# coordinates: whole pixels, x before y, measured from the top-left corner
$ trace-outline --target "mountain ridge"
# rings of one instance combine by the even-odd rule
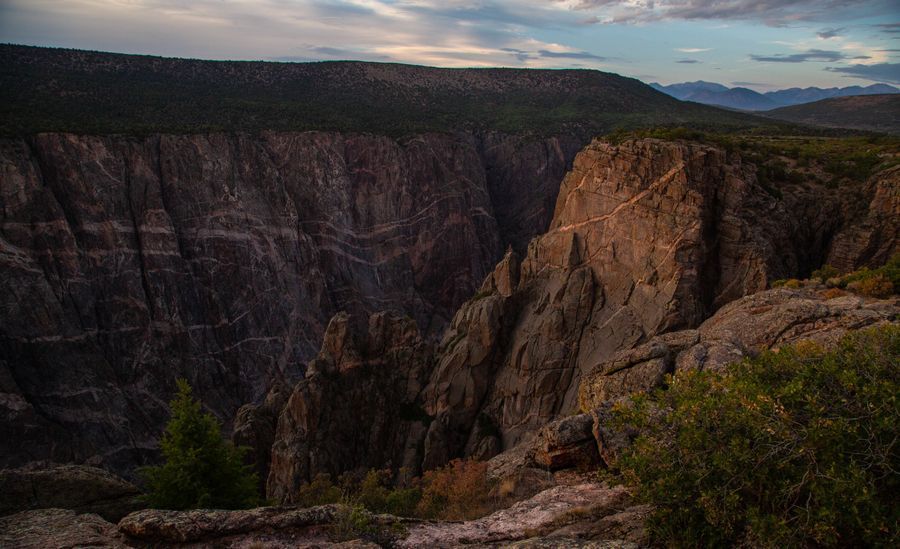
[[[290,63],[267,61],[205,61],[11,45],[0,46],[0,135],[19,136],[49,131],[106,134],[190,133],[220,131],[338,131],[400,136],[439,131],[477,130],[546,135],[564,132],[587,138],[621,127],[665,125],[746,128],[769,124],[766,120],[739,113],[726,113],[704,105],[685,105],[635,79],[594,70],[578,69],[553,70],[500,68],[452,69],[353,61]]]
[[[721,84],[699,80],[692,82],[687,82],[664,85],[655,82],[648,84],[655,89],[683,101],[689,101],[735,109],[754,111],[765,111],[777,108],[802,104],[830,98],[862,95],[895,94],[900,93],[900,89],[884,83],[873,84],[869,86],[850,86],[841,88],[835,87],[829,88],[809,87],[805,88],[795,87],[765,92],[760,92],[744,87],[736,87],[730,88]]]

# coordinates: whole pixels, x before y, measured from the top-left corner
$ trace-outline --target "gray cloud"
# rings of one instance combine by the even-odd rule
[[[582,21],[586,23],[624,23],[647,22],[671,19],[696,20],[757,20],[772,26],[786,26],[797,21],[843,21],[851,11],[858,19],[864,12],[866,16],[888,15],[895,13],[894,0],[646,0],[637,2],[621,0],[581,0],[574,5],[574,9],[584,11],[599,11],[603,15],[594,15]]]
[[[544,58],[582,59],[588,59],[602,61],[606,60],[608,58],[583,51],[575,52],[556,52],[543,49],[537,52],[538,56]]]
[[[900,84],[900,63],[879,63],[881,64],[863,65],[854,65],[846,67],[827,67],[826,70],[832,72],[841,73],[849,77],[864,79],[877,82],[883,82],[895,84]]]
[[[734,81],[730,83],[735,86],[746,87],[771,87],[771,85],[763,83],[750,82],[742,81]]]
[[[772,56],[756,55],[751,55],[750,58],[755,61],[762,62],[795,63],[800,63],[812,61],[819,62],[833,62],[843,60],[848,58],[842,53],[837,51],[811,49],[804,52],[793,54],[781,54]]]
[[[682,60],[677,60],[676,63],[685,64],[698,64],[702,63],[701,61],[693,59],[680,59]]]
[[[838,28],[834,28],[824,29],[816,33],[819,38],[826,39],[833,38],[841,35],[845,29],[845,27]]]
[[[890,23],[888,24],[876,24],[872,26],[879,30],[880,32],[888,34],[900,34],[900,23]]]

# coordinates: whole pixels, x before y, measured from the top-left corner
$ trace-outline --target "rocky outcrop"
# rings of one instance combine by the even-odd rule
[[[554,470],[570,468],[579,468],[587,470],[596,465],[599,457],[593,435],[594,419],[588,414],[573,415],[552,422],[540,430],[536,438],[537,442],[533,451],[533,459],[539,467],[549,470]]]
[[[900,252],[900,167],[895,167],[876,174],[869,182],[867,192],[871,199],[867,212],[858,220],[836,235],[830,249],[827,262],[843,272],[849,272],[864,266],[879,266],[885,264],[891,257]]]
[[[597,141],[580,153],[562,184],[549,232],[532,241],[522,258],[511,248],[484,281],[478,292],[461,307],[444,333],[423,386],[404,396],[425,418],[394,451],[405,450],[402,462],[395,456],[369,461],[369,465],[430,469],[462,455],[486,460],[538,433],[515,463],[503,468],[541,467],[553,470],[593,462],[629,441],[620,434],[605,432],[598,411],[604,403],[660,386],[681,362],[705,349],[704,359],[723,363],[742,357],[751,346],[726,339],[707,340],[699,325],[715,311],[728,316],[732,301],[764,289],[769,280],[805,270],[824,259],[823,235],[808,233],[807,217],[816,219],[837,205],[830,196],[799,214],[787,206],[813,199],[806,190],[779,200],[755,182],[755,168],[720,149],[698,144],[650,140],[629,141],[618,145]],[[301,457],[291,457],[294,446],[281,444],[279,457],[286,470],[307,459],[307,445],[316,446],[303,429],[280,422],[279,437],[294,439]],[[300,476],[269,477],[269,494],[288,494],[312,471],[339,471],[325,467],[302,466]],[[329,356],[341,356],[349,347],[326,343]],[[586,413],[553,422],[580,408]],[[315,403],[320,397],[307,394],[302,401]],[[334,437],[348,429],[332,426]],[[817,223],[841,223],[823,218]],[[780,322],[767,318],[768,327]]]
[[[255,469],[258,475],[260,494],[265,494],[271,459],[271,449],[275,441],[278,418],[291,394],[291,390],[283,384],[277,383],[269,392],[263,402],[259,404],[246,404],[239,409],[234,420],[234,427],[232,433],[232,441],[235,446],[250,448],[244,460]]]
[[[0,451],[0,465],[14,466],[41,459],[80,462],[97,455],[104,466],[124,473],[153,457],[176,377],[187,377],[199,397],[223,420],[230,420],[242,404],[260,402],[274,382],[291,385],[303,375],[303,364],[317,352],[328,320],[341,309],[360,314],[394,308],[412,316],[426,335],[439,331],[490,270],[508,244],[517,244],[546,229],[546,202],[552,198],[578,144],[571,139],[526,140],[499,134],[419,135],[399,141],[385,137],[323,133],[262,133],[254,134],[159,135],[142,138],[42,134],[30,139],[0,139]],[[494,203],[500,203],[509,226],[498,226]]]
[[[81,465],[64,465],[36,463],[22,468],[0,470],[0,516],[29,510],[55,508],[71,510],[80,513],[92,513],[114,522],[131,512],[145,506],[139,499],[140,493],[137,487],[102,469]]]
[[[433,375],[424,393],[425,411],[434,418],[425,443],[425,467],[459,455],[484,454],[479,448],[508,448],[558,415],[575,409],[580,377],[617,352],[671,330],[696,326],[724,303],[764,288],[768,279],[798,270],[799,260],[792,237],[799,223],[754,181],[754,170],[719,149],[703,145],[645,140],[613,145],[597,140],[579,154],[562,185],[549,232],[531,242],[517,276],[505,276],[517,260],[508,255],[486,281],[480,292],[460,309],[443,338]],[[659,381],[669,368],[657,359],[645,373]],[[621,379],[620,391],[645,384],[642,379]],[[635,350],[659,357],[655,349]]]
[[[636,392],[645,392],[664,384],[660,372],[672,373],[676,376],[681,372],[696,370],[722,371],[727,365],[764,351],[803,341],[811,341],[826,347],[833,345],[847,332],[900,321],[900,298],[874,300],[848,294],[831,298],[822,286],[811,285],[801,289],[775,289],[757,293],[735,301],[723,307],[696,329],[673,332],[654,337],[648,342],[633,349],[619,352],[582,378],[579,390],[579,408],[592,414],[594,436],[602,460],[608,465],[613,464],[622,448],[628,445],[636,433],[619,431],[611,427],[610,406]]]
[[[121,549],[129,547],[115,525],[94,514],[82,514],[68,509],[41,509],[23,512],[0,518],[0,546],[21,549],[105,548]]]
[[[381,468],[406,469],[410,475],[420,471],[422,445],[429,419],[419,405],[419,396],[430,372],[432,346],[421,339],[413,319],[390,313],[377,313],[365,319],[339,313],[333,318],[326,331],[322,351],[308,366],[305,379],[297,384],[279,418],[268,480],[267,495],[277,501],[292,502],[299,486],[320,473],[329,473],[334,479],[342,472],[358,469]]]
[[[326,505],[310,508],[266,507],[238,511],[217,510],[168,511],[148,509],[130,514],[119,522],[119,529],[127,538],[148,543],[165,543],[170,544],[193,543],[201,541],[211,541],[217,538],[268,531],[303,530],[313,526],[327,525],[333,522],[339,509],[338,505]]]
[[[538,547],[556,537],[564,541],[573,524],[584,518],[593,526],[590,536],[583,535],[597,541],[646,542],[642,520],[632,521],[634,528],[627,532],[621,522],[623,512],[640,513],[639,509],[632,506],[630,495],[622,486],[610,488],[604,485],[593,483],[563,485],[545,490],[528,499],[480,519],[458,523],[424,523],[410,526],[408,535],[398,543],[398,547],[457,547],[463,545],[502,544],[533,537],[537,533],[546,540],[535,539],[531,541]],[[523,547],[532,546],[524,541]],[[551,545],[555,547],[566,545]]]

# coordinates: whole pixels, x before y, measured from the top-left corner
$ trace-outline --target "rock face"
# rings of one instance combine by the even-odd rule
[[[406,468],[413,474],[420,472],[421,457],[420,452],[429,419],[419,406],[419,396],[430,372],[432,346],[423,341],[412,319],[389,313],[377,313],[365,319],[343,314],[336,315],[328,326],[320,355],[308,365],[305,379],[296,386],[279,418],[268,480],[267,495],[277,501],[291,502],[300,484],[311,480],[318,473],[330,473],[334,479],[343,471],[385,467]]]
[[[140,492],[137,487],[101,469],[79,465],[33,464],[24,468],[0,470],[0,492],[3,496],[0,500],[0,516],[35,509],[57,508],[71,510],[80,513],[93,513],[114,522],[131,512],[144,507],[138,498]]]
[[[579,143],[564,138],[530,142],[501,135],[421,135],[398,141],[384,137],[322,133],[268,133],[253,134],[163,135],[139,138],[42,134],[28,140],[0,139],[0,412],[0,465],[13,466],[40,459],[80,462],[99,454],[103,466],[126,472],[152,456],[176,377],[187,377],[197,394],[220,418],[230,420],[241,404],[260,401],[274,382],[293,384],[317,350],[329,318],[342,309],[360,314],[394,308],[412,316],[426,335],[440,330],[510,244],[518,245],[547,228],[549,202]],[[501,211],[507,226],[498,226],[496,211]]]
[[[715,309],[740,296],[763,289],[767,280],[799,269],[792,236],[798,225],[781,204],[755,184],[752,169],[713,147],[645,140],[615,146],[597,141],[579,153],[560,190],[550,231],[532,242],[516,274],[516,258],[509,254],[486,280],[481,292],[460,309],[443,337],[434,373],[424,393],[424,408],[433,418],[425,444],[425,467],[458,455],[478,453],[480,448],[507,448],[561,413],[575,409],[580,377],[616,353],[663,332],[699,325]],[[658,379],[666,372],[659,362],[647,366]],[[624,386],[642,383],[638,380],[623,380]]]
[[[876,174],[868,184],[868,191],[872,198],[867,211],[861,220],[851,225],[837,235],[829,252],[828,263],[845,272],[869,265],[881,265],[900,251],[900,166]]]
[[[531,242],[523,259],[511,249],[485,279],[479,291],[459,309],[436,348],[432,363],[417,370],[417,384],[401,398],[423,421],[397,428],[392,433],[408,432],[405,441],[395,440],[387,453],[383,443],[370,446],[367,463],[333,457],[310,466],[310,449],[329,443],[306,431],[317,402],[325,401],[320,416],[342,418],[342,411],[332,411],[327,394],[346,394],[363,403],[356,414],[368,417],[373,406],[339,377],[299,386],[279,423],[268,495],[287,500],[299,482],[318,472],[340,472],[338,465],[432,469],[459,455],[487,459],[521,442],[555,419],[581,408],[586,414],[551,423],[530,443],[521,463],[555,469],[600,459],[604,452],[628,442],[616,433],[604,433],[598,410],[603,403],[661,385],[687,353],[708,346],[704,360],[722,363],[742,357],[753,345],[722,338],[707,340],[699,325],[713,313],[730,314],[732,301],[766,288],[768,280],[789,276],[823,263],[831,240],[808,227],[840,228],[841,218],[829,219],[829,212],[840,205],[829,196],[799,212],[797,205],[816,198],[803,189],[779,201],[755,182],[755,169],[718,148],[696,144],[641,140],[615,145],[597,141],[579,153],[560,190],[549,232]],[[329,420],[328,437],[358,441],[378,439],[377,430],[356,424],[342,427],[343,419]],[[327,337],[322,352],[328,363],[355,349]],[[354,382],[375,396],[389,393],[388,384],[368,378]],[[375,425],[398,424],[399,417],[377,412]],[[402,380],[409,365],[396,364],[394,368]],[[291,424],[290,415],[301,409],[300,424]],[[766,319],[761,326],[779,326],[778,319]],[[289,475],[274,475],[275,464]],[[598,454],[595,442],[605,437]]]

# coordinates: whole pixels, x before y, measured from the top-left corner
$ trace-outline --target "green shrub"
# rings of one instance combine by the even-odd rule
[[[417,507],[418,516],[451,520],[464,520],[476,518],[487,514],[492,508],[491,483],[487,476],[487,463],[473,460],[463,460],[457,459],[442,468],[425,472],[421,480],[422,496]]]
[[[864,296],[882,299],[890,296],[894,291],[894,286],[888,278],[883,275],[879,274],[874,276],[867,278],[848,284],[847,288]]]
[[[884,265],[876,269],[870,269],[865,267],[841,277],[839,281],[839,287],[846,287],[852,290],[851,284],[862,282],[875,278],[882,278],[891,284],[891,293],[895,294],[900,293],[900,254],[896,254]],[[880,282],[879,285],[886,288],[886,284]],[[860,285],[854,286],[859,289]]]
[[[178,510],[201,508],[219,508],[230,509],[249,508],[258,504],[257,477],[243,461],[244,448],[236,447],[222,438],[219,424],[211,414],[202,412],[200,402],[192,398],[191,388],[185,379],[179,379],[177,383],[178,393],[171,403],[171,418],[167,425],[161,441],[162,454],[166,462],[162,465],[142,468],[140,472],[146,482],[148,492],[145,499],[154,508]]]
[[[810,277],[814,279],[818,279],[823,283],[830,279],[839,275],[840,273],[836,268],[830,265],[826,264],[819,269],[813,271]]]
[[[308,507],[341,502],[343,495],[342,489],[332,483],[330,475],[326,473],[320,473],[313,478],[312,482],[304,483],[299,489],[295,500],[297,504],[303,507]]]
[[[342,506],[338,509],[329,529],[329,536],[332,541],[341,542],[361,539],[372,542],[379,546],[386,547],[393,547],[398,538],[404,534],[404,529],[401,523],[386,523],[373,516],[365,507],[357,503]]]
[[[312,482],[302,485],[295,500],[298,504],[305,507],[340,502],[359,506],[373,513],[385,513],[399,516],[449,520],[475,518],[486,514],[493,510],[495,498],[490,494],[494,484],[487,479],[487,463],[471,460],[454,460],[446,466],[430,471],[408,483],[395,484],[391,470],[370,470],[364,475],[349,473],[341,475],[338,485],[334,484],[328,474],[317,475]]]
[[[631,404],[616,407],[614,417],[618,428],[635,427],[641,434],[617,462],[622,474],[636,489],[638,498],[655,506],[647,525],[654,542],[670,546],[836,547],[897,546],[900,511],[896,498],[900,490],[900,453],[897,446],[900,411],[900,326],[890,326],[852,333],[841,340],[834,350],[826,351],[808,342],[789,346],[731,366],[727,373],[695,372],[676,375],[668,390],[634,398]]]

